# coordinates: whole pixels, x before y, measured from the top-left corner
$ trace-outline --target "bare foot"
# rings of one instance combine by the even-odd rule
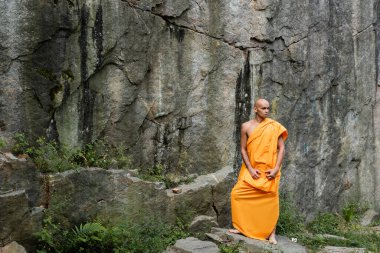
[[[228,232],[236,234],[241,234],[241,232],[239,230],[235,229],[229,229]]]
[[[269,238],[270,239],[268,239],[270,244],[272,244],[277,245],[277,241],[275,237],[275,235],[276,234],[272,233]]]

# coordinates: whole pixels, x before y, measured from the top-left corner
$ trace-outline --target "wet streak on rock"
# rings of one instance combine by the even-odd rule
[[[80,109],[80,117],[79,126],[82,144],[84,144],[91,142],[93,123],[92,121],[93,115],[94,95],[90,89],[89,84],[87,66],[88,51],[87,50],[87,28],[89,17],[89,11],[87,6],[83,5],[81,12],[81,31],[79,39],[80,49],[81,54],[80,58],[81,62],[81,69],[82,91],[82,96],[79,107]]]
[[[247,55],[245,64],[243,68],[240,72],[236,83],[235,100],[236,104],[235,111],[235,132],[234,134],[236,142],[236,148],[234,160],[234,170],[237,174],[242,161],[240,149],[240,136],[241,124],[249,120],[251,108],[252,108],[251,97],[250,72],[250,68],[249,59]]]
[[[95,42],[95,44],[97,52],[97,60],[98,60],[96,68],[99,69],[101,65],[102,61],[103,43],[103,12],[102,5],[99,5],[96,15],[94,26],[92,33],[92,37]]]

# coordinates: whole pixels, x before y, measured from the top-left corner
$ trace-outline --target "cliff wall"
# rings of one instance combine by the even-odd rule
[[[272,102],[272,116],[288,128],[290,135],[287,143],[282,185],[283,189],[292,194],[300,210],[310,215],[319,210],[334,210],[348,201],[359,201],[380,208],[379,141],[379,105],[375,103],[379,65],[379,3],[375,0],[360,1],[308,0],[256,0],[250,1],[228,0],[117,0],[113,1],[55,0],[0,0],[0,135],[9,140],[16,131],[25,131],[33,137],[45,135],[73,148],[101,139],[113,144],[125,146],[136,167],[142,168],[162,164],[169,172],[207,174],[229,165],[239,170],[240,157],[238,144],[240,124],[252,116],[251,106],[255,98],[264,97]]]

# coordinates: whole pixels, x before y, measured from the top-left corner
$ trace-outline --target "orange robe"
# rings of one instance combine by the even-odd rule
[[[281,135],[285,142],[288,135],[287,130],[279,123],[271,119],[266,118],[255,128],[248,138],[247,143],[247,151],[250,162],[253,168],[260,170],[261,174],[259,179],[253,179],[243,161],[238,180],[231,193],[231,201],[232,223],[234,227],[247,237],[263,240],[267,239],[275,227],[279,216],[279,197],[278,190],[280,181],[281,171],[280,170],[274,179],[270,180],[266,179],[265,171],[275,167],[277,160],[277,151],[278,139]]]

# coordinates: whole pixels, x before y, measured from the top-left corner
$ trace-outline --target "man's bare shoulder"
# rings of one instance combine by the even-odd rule
[[[252,126],[253,124],[254,126],[254,120],[253,119],[246,122],[242,123],[241,128],[243,129],[244,128],[248,128]]]

